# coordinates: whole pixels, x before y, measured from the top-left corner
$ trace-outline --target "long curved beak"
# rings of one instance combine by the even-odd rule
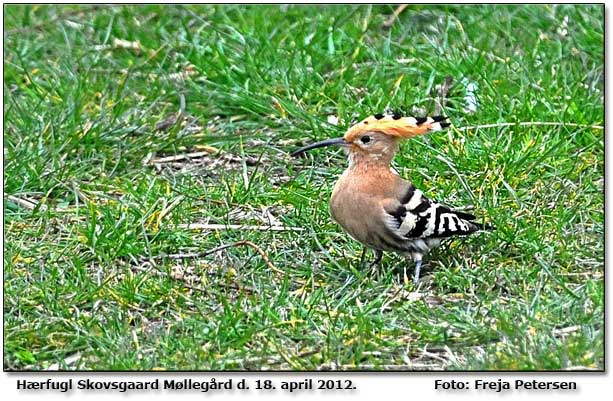
[[[348,144],[343,137],[339,138],[334,138],[314,143],[298,149],[290,154],[293,158],[294,157],[298,156],[310,150],[317,148],[333,145],[347,146]]]

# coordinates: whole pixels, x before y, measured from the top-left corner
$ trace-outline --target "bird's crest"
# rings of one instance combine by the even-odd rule
[[[440,130],[451,125],[444,116],[424,117],[407,117],[398,112],[390,114],[377,114],[370,116],[358,123],[352,126],[344,135],[345,140],[350,142],[364,133],[370,131],[381,132],[387,135],[403,138],[408,138],[427,133],[427,132]]]

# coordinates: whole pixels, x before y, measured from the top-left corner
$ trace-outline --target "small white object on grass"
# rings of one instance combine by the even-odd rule
[[[478,105],[478,101],[476,95],[477,89],[478,91],[478,86],[476,82],[470,82],[467,78],[463,78],[461,81],[465,89],[466,95],[465,93],[464,100],[465,104],[464,111],[471,114],[477,111]]]
[[[329,124],[336,125],[334,126],[338,125],[338,121],[339,121],[338,117],[334,115],[330,115],[327,117],[327,121]]]

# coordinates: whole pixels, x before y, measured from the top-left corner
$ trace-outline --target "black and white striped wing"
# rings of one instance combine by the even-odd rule
[[[474,215],[453,210],[441,204],[430,200],[423,195],[422,191],[411,185],[407,187],[406,193],[399,201],[399,205],[393,210],[386,210],[387,215],[385,221],[386,226],[396,238],[401,238],[409,240],[418,239],[436,238],[440,239],[455,236],[470,234],[483,228],[481,224],[471,221],[475,219]]]

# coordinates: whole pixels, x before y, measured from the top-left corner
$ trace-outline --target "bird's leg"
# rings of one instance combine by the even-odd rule
[[[422,257],[421,255],[417,255],[414,260],[415,260],[415,269],[414,278],[413,283],[414,281],[414,286],[417,287],[419,280],[420,273],[422,262]]]
[[[381,261],[383,256],[383,251],[376,249],[374,249],[375,256],[375,260],[371,263],[369,267],[372,268],[373,268],[378,265]]]
[[[373,249],[373,251],[375,255],[375,260],[369,264],[370,273],[370,277],[372,278],[379,277],[380,271],[380,269],[376,269],[376,266],[381,262],[383,254],[383,251],[375,249]]]
[[[364,264],[366,254],[368,249],[366,248],[368,247],[363,247],[363,250],[360,259],[360,266],[363,266]]]

